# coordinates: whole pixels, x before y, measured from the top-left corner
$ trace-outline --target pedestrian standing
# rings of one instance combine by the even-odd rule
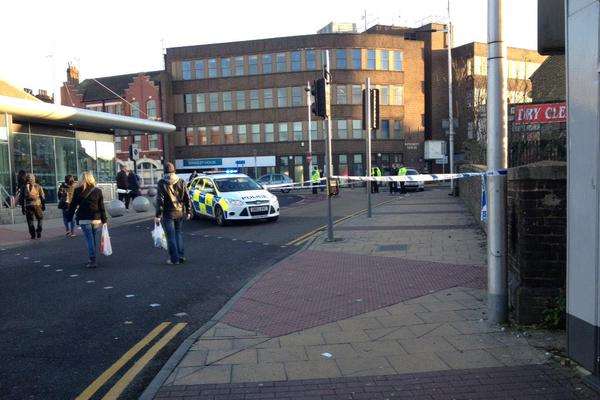
[[[117,185],[118,199],[125,204],[126,209],[129,209],[129,199],[128,170],[125,165],[121,165],[119,173],[117,173],[116,180]]]
[[[71,175],[66,175],[64,182],[60,186],[58,192],[58,208],[62,210],[63,221],[66,231],[66,237],[74,237],[75,235],[74,231],[75,227],[75,223],[73,217],[69,215],[69,207],[72,201],[75,188],[75,178]]]
[[[133,202],[134,199],[140,195],[140,177],[133,171],[129,171],[128,176],[128,182],[129,198],[129,202]]]
[[[165,232],[167,240],[169,255],[168,264],[176,265],[185,262],[183,236],[183,221],[190,218],[191,214],[191,201],[184,181],[175,174],[175,168],[173,164],[169,162],[165,165],[166,175],[158,182],[157,189],[155,224],[161,223]]]
[[[97,268],[97,252],[100,242],[100,234],[102,226],[107,224],[107,216],[105,208],[102,190],[97,187],[95,178],[91,172],[84,172],[78,186],[74,191],[73,198],[69,207],[69,215],[72,219],[75,214],[75,219],[83,232],[86,242],[89,260],[85,267],[89,268]]]
[[[40,239],[42,230],[43,213],[45,210],[45,196],[43,188],[37,183],[34,174],[27,174],[26,177],[25,183],[22,187],[19,199],[22,208],[22,212],[26,217],[26,218],[31,239]],[[37,220],[37,229],[33,224],[34,219]]]
[[[189,182],[193,181],[197,176],[198,178],[198,174],[196,170],[194,170],[190,176],[188,180],[188,182]]]
[[[390,195],[392,195],[396,193],[397,192],[398,184],[396,181],[390,181],[389,183],[389,187]],[[391,168],[390,171],[390,176],[395,177],[393,176],[397,176],[398,171],[397,166],[395,163]]]
[[[403,177],[407,175],[408,169],[402,164],[401,164],[399,169],[398,170],[398,176]],[[400,193],[402,194],[406,193],[405,184],[405,182],[404,181],[400,181]]]
[[[321,175],[318,166],[314,166],[313,169],[311,176],[312,192],[312,194],[317,194],[317,186],[320,184],[321,180]]]

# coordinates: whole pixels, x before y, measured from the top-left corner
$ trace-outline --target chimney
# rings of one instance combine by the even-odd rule
[[[78,85],[79,83],[79,72],[76,66],[75,66],[70,63],[69,63],[66,71],[67,73],[67,83],[73,85]]]

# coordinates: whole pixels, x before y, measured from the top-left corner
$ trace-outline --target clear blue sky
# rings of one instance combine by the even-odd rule
[[[217,1],[213,0],[105,0],[101,2],[66,0],[22,0],[3,2],[2,9],[4,18],[0,28],[3,56],[0,65],[0,78],[8,80],[22,87],[49,89],[65,79],[66,64],[70,60],[80,67],[81,78],[103,76],[162,68],[162,42],[167,47],[315,33],[320,28],[331,21],[356,22],[362,31],[364,25],[363,14],[366,8],[368,26],[377,23],[417,26],[424,20],[445,22],[447,0],[389,0],[369,1],[347,0],[304,0],[300,1],[242,0]],[[536,49],[537,40],[537,0],[506,0],[506,30],[508,46]],[[455,46],[476,40],[486,42],[487,0],[451,0],[452,21],[455,27]]]

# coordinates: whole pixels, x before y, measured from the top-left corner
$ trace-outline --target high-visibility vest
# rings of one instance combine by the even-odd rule
[[[376,167],[374,168],[375,176],[380,176],[382,175],[381,170],[379,167]]]
[[[312,172],[311,179],[313,183],[317,183],[319,182],[321,177],[320,176],[320,172],[316,169]]]
[[[405,176],[407,173],[407,169],[406,167],[403,167],[399,168],[398,172],[398,176]]]

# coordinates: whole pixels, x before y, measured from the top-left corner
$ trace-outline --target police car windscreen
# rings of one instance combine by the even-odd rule
[[[232,177],[230,178],[225,178],[215,179],[215,182],[219,191],[222,192],[232,192],[254,190],[260,190],[264,189],[260,186],[253,180],[247,177]]]
[[[407,170],[407,175],[419,175],[418,171],[414,170]]]

